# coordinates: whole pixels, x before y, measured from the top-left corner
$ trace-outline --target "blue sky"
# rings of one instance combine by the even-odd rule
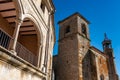
[[[101,42],[103,41],[104,37],[104,33],[107,33],[108,38],[112,40],[112,44],[114,51],[115,60],[116,64],[117,72],[119,75],[120,77],[120,0],[53,0],[54,4],[56,8],[55,17],[55,21],[56,37],[56,45],[55,45],[53,53],[54,55],[58,53],[58,42],[57,44],[59,32],[59,27],[57,23],[58,21],[62,20],[67,17],[76,12],[79,12],[81,14],[91,22],[90,26],[89,24],[90,33],[91,45],[95,46],[96,47],[101,50],[102,50],[102,46]]]

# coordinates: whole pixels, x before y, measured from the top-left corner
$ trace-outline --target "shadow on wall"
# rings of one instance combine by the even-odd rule
[[[83,71],[82,69],[83,76],[83,80],[97,80],[97,72],[96,65],[95,54],[94,54],[89,50],[84,57],[82,63],[83,66],[82,67]]]

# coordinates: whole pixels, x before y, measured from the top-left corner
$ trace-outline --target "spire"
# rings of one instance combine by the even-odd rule
[[[102,42],[106,42],[106,41],[110,42],[112,41],[108,38],[106,33],[104,33],[104,41]]]
[[[111,42],[110,38],[109,40],[106,34],[107,33],[104,33],[104,41],[102,42],[103,46],[103,50],[107,49],[111,49],[112,47]]]
[[[104,35],[104,40],[108,40],[107,34],[105,32]]]

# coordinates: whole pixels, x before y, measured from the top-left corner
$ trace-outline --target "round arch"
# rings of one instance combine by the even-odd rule
[[[16,10],[16,15],[17,13],[16,18],[16,19],[20,19],[23,20],[23,11],[24,13],[23,7],[20,0],[13,0],[15,4]]]
[[[81,26],[82,30],[81,28],[82,33],[86,35],[87,34],[87,30],[86,25],[82,23]]]
[[[38,65],[39,57],[40,54],[41,56],[41,48],[42,42],[43,36],[42,38],[43,34],[40,32],[42,32],[39,26],[39,24],[38,24],[36,19],[34,19],[34,17],[28,14],[25,14],[23,20],[23,21],[20,27],[19,35],[18,40],[19,44],[17,44],[16,48],[16,52],[19,54],[17,55],[29,62],[36,66]],[[20,50],[23,51],[21,55],[21,52],[18,51],[20,51],[19,46],[22,46],[24,50]],[[30,58],[28,58],[22,55],[30,56],[28,57]]]
[[[39,41],[41,39],[44,39],[43,38],[43,33],[38,21],[39,20],[35,20],[37,19],[31,14],[24,14],[23,16],[23,20],[27,18],[31,20],[36,26],[36,29]],[[41,42],[38,43],[41,44],[43,43],[43,40],[41,40]]]

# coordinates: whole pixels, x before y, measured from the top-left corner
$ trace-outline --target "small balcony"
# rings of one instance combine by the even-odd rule
[[[20,57],[22,59],[26,61],[35,66],[38,64],[39,66],[38,60],[38,56],[42,54],[40,53],[42,48],[39,46],[41,46],[40,42],[41,44],[41,40],[42,38],[41,37],[40,30],[38,30],[38,25],[34,24],[36,23],[31,17],[27,17],[23,19],[25,20],[21,20],[17,19],[22,16],[19,15],[22,13],[18,11],[21,11],[17,9],[19,9],[16,4],[17,4],[17,1],[11,0],[4,0],[0,1],[0,46],[1,46],[10,51],[13,46],[10,45],[13,45],[13,37],[10,36],[14,36],[15,40],[17,40],[17,45],[15,41],[14,40],[15,44],[14,42],[15,47],[14,50],[15,50],[17,54],[16,55]],[[39,62],[40,62],[41,56],[39,58]],[[19,25],[19,29],[18,30],[18,25]],[[17,24],[18,22],[19,24]]]
[[[18,56],[23,59],[30,63],[31,64],[35,66],[36,66],[37,62],[36,64],[37,60],[37,55],[36,55],[29,50],[19,42],[17,42],[16,49],[17,56]],[[13,40],[11,36],[8,35],[10,34],[8,34],[1,29],[0,30],[0,46],[1,46],[7,49],[8,51],[9,49],[11,40],[12,41]]]

